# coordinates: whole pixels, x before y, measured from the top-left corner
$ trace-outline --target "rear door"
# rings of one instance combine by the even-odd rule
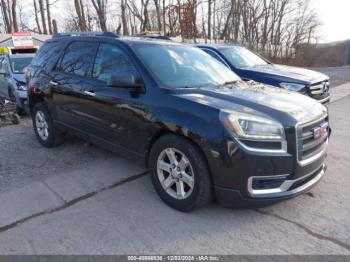
[[[52,77],[49,82],[52,97],[51,98],[54,106],[55,116],[56,120],[65,125],[72,128],[82,130],[87,130],[85,118],[84,109],[87,105],[88,102],[85,98],[86,94],[84,92],[92,88],[88,85],[92,84],[88,80],[91,70],[98,43],[93,41],[72,41],[66,48],[62,57],[56,66],[52,73]]]

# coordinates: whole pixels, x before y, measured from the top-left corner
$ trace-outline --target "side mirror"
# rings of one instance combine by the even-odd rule
[[[133,72],[129,72],[131,73],[124,73],[118,74],[120,73],[112,74],[110,79],[107,84],[108,86],[112,87],[125,88],[129,88],[134,90],[132,91],[142,91],[143,89],[143,83],[141,83],[137,74]]]

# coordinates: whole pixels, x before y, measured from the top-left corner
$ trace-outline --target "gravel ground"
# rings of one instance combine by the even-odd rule
[[[349,192],[350,178],[347,174],[350,167],[350,139],[348,132],[350,125],[349,107],[350,103],[350,91],[329,104],[333,131],[328,151],[328,170],[324,178],[310,191],[295,198],[266,208],[247,210],[239,210],[222,208],[215,203],[192,213],[182,213],[167,207],[159,198],[153,189],[149,177],[132,161],[128,162],[97,147],[87,146],[80,140],[72,139],[57,149],[45,149],[36,142],[28,118],[19,126],[10,126],[0,132],[1,141],[0,162],[5,164],[2,170],[9,170],[18,183],[27,176],[38,180],[23,187],[0,193],[0,254],[89,254],[93,255],[112,254],[284,254],[350,255],[350,196]],[[320,257],[318,261],[330,261],[329,257]],[[306,261],[311,259],[299,257],[299,261]],[[12,144],[7,147],[5,140]],[[13,182],[7,186],[15,186]],[[5,178],[10,179],[6,173]]]
[[[83,167],[92,160],[107,159],[115,157],[115,155],[99,147],[92,145],[74,137],[68,137],[66,143],[59,147],[50,149],[42,147],[37,141],[33,131],[32,123],[29,117],[24,117],[18,126],[8,125],[0,128],[0,151],[6,154],[0,153],[0,193],[23,186],[34,181],[45,179],[53,174]]]
[[[313,70],[323,73],[329,76],[330,78],[332,88],[333,87],[337,86],[350,82],[350,66],[344,66],[346,67],[342,67],[324,68],[314,68]]]

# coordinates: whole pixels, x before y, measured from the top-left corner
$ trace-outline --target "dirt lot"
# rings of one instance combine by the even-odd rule
[[[236,210],[222,208],[215,203],[196,212],[185,214],[171,209],[161,202],[152,187],[146,170],[141,166],[76,138],[69,138],[63,146],[53,149],[47,149],[40,146],[36,140],[29,118],[25,118],[19,126],[0,127],[0,254],[190,254],[350,254],[350,197],[349,193],[350,145],[350,84],[332,89],[334,102],[329,106],[333,131],[328,154],[328,170],[323,180],[309,192],[291,200],[267,208],[252,210]]]

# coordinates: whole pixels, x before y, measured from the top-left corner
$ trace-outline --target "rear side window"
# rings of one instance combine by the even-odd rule
[[[31,65],[38,66],[47,69],[51,70],[57,61],[59,56],[62,49],[62,43],[60,42],[50,42],[46,43],[41,47],[36,55],[32,61]]]
[[[57,71],[82,76],[87,76],[92,64],[97,44],[89,42],[73,42],[67,48],[59,66],[58,65]]]
[[[137,71],[127,55],[119,48],[113,45],[107,44],[100,44],[95,61],[92,75],[93,77],[102,81],[108,81],[111,77],[112,73],[119,74],[123,74],[123,73],[127,74],[129,72],[133,72]]]

